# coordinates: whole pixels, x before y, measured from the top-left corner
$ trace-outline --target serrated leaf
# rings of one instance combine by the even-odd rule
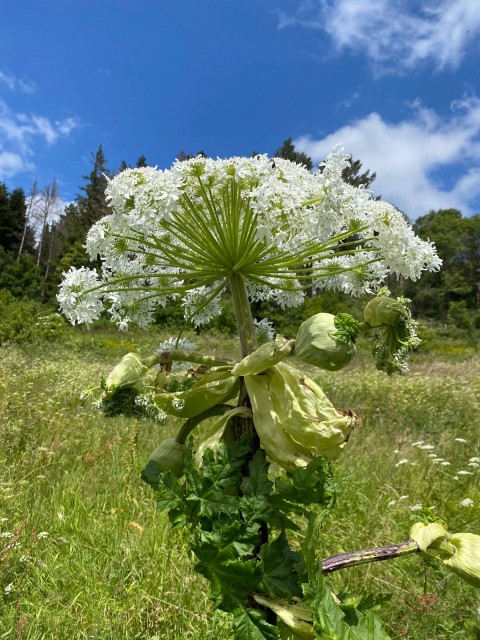
[[[206,561],[216,557],[217,561],[232,560],[246,556],[251,555],[258,543],[258,537],[259,527],[253,531],[247,528],[244,522],[238,521],[226,524],[219,528],[217,524],[214,531],[202,531],[200,535],[201,547],[197,546],[198,551],[197,556],[200,560]]]
[[[288,598],[301,595],[299,572],[302,568],[301,556],[290,548],[285,534],[283,531],[274,542],[262,545],[260,553],[264,574],[262,580],[262,590],[269,595]]]
[[[185,465],[185,475],[188,494],[187,499],[190,508],[199,518],[213,520],[221,514],[234,515],[238,509],[238,489],[242,480],[242,468],[247,454],[250,450],[252,438],[245,438],[234,443],[228,447],[222,442],[216,454],[211,450],[207,450],[204,455],[202,467],[199,471],[191,459]]]
[[[170,521],[173,527],[183,526],[187,521],[186,504],[183,485],[180,484],[176,476],[171,471],[166,470],[159,472],[159,482],[156,488],[157,500],[157,505],[160,510],[168,510]]]
[[[261,568],[256,560],[224,560],[219,556],[213,556],[195,565],[195,570],[209,580],[212,586],[211,595],[213,601],[217,607],[225,611],[232,611],[239,606],[247,603],[249,594],[257,588],[262,577]],[[201,548],[191,546],[196,555],[201,554]]]
[[[332,500],[334,492],[333,485],[333,479],[330,464],[323,456],[318,456],[304,468],[300,467],[278,478],[275,483],[275,487],[277,492],[283,499],[298,505],[308,506],[312,504],[319,505],[328,505]]]
[[[304,592],[313,609],[314,629],[317,638],[321,640],[391,640],[385,629],[382,621],[371,611],[363,612],[353,608],[349,608],[345,611],[335,601],[331,592],[324,580],[320,563],[319,562],[316,578],[305,586]]]
[[[262,495],[269,496],[272,490],[273,484],[268,477],[268,473],[269,465],[266,460],[266,455],[264,449],[258,449],[255,453],[248,466],[249,470],[249,475],[242,480],[241,488],[244,495],[249,496],[254,496]]]
[[[278,628],[266,622],[263,612],[253,609],[246,609],[242,608],[238,608],[233,612],[234,618],[234,640],[276,640],[279,636]]]

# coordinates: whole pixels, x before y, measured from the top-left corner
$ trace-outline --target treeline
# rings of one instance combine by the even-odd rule
[[[91,225],[109,212],[104,195],[107,179],[130,166],[123,162],[117,171],[109,171],[101,145],[93,157],[91,173],[83,177],[84,183],[76,200],[62,210],[56,180],[40,189],[35,181],[27,194],[20,188],[10,189],[0,182],[0,290],[6,290],[16,298],[27,297],[36,301],[54,304],[57,288],[62,278],[62,272],[73,266],[93,266],[83,248],[86,234]],[[459,326],[480,328],[480,214],[465,218],[457,209],[440,209],[418,218],[413,224],[414,230],[420,237],[434,242],[443,261],[442,271],[435,273],[427,273],[417,282],[392,280],[387,284],[395,295],[405,295],[413,300],[414,313],[419,317],[424,317],[443,322],[452,322]],[[353,159],[351,167],[344,171],[344,179],[354,185],[370,187],[376,174],[362,170],[362,162]],[[286,158],[305,165],[309,169],[313,169],[313,161],[305,153],[297,152],[290,137],[271,155]],[[328,294],[334,307],[341,301],[342,295]],[[139,167],[148,165],[145,157],[141,155],[134,166]],[[193,156],[181,151],[177,157],[183,160]],[[206,156],[204,151],[194,154]]]

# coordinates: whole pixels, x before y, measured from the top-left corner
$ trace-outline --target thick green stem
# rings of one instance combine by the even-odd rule
[[[242,275],[238,273],[233,273],[230,277],[230,285],[236,317],[242,353],[242,358],[256,350],[257,345],[255,329],[246,287],[245,281]]]
[[[242,359],[257,349],[257,345],[256,334],[245,282],[243,276],[235,271],[230,277],[230,285],[237,323],[242,356]],[[253,432],[253,421],[250,419],[239,418],[232,421],[233,434],[235,439],[238,439]],[[238,406],[250,406],[248,396],[244,382],[242,377],[239,397]]]
[[[382,561],[421,551],[414,540],[409,540],[404,542],[390,545],[361,550],[335,555],[322,560],[322,571],[324,575],[341,569],[360,565],[361,564]]]

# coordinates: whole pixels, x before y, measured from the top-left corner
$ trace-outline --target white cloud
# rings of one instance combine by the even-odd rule
[[[11,177],[21,172],[34,170],[33,158],[38,144],[43,144],[51,145],[55,143],[62,137],[68,136],[80,123],[78,118],[73,117],[52,121],[47,117],[34,114],[16,113],[8,106],[6,102],[0,99],[0,180]]]
[[[346,152],[362,162],[362,169],[376,172],[377,177],[371,188],[401,209],[412,219],[433,209],[456,207],[467,215],[478,212],[478,204],[480,196],[480,98],[469,97],[451,104],[451,117],[442,117],[418,103],[411,105],[412,113],[410,118],[396,123],[388,122],[379,114],[374,112],[361,119],[355,121],[320,139],[315,139],[308,135],[298,138],[294,142],[297,149],[310,155],[316,164],[323,161],[336,143],[344,143]],[[445,184],[442,175],[451,179],[452,184]]]
[[[419,9],[417,0],[306,0],[292,16],[279,10],[279,28],[297,25],[324,31],[329,35],[338,51],[347,49],[364,54],[376,65],[377,71],[388,72],[411,69],[420,63],[427,61],[432,62],[437,69],[456,68],[464,56],[470,43],[476,41],[476,37],[480,32],[480,2],[476,0],[423,0]]]
[[[24,78],[19,78],[10,73],[7,73],[0,70],[0,84],[2,84],[12,91],[18,91],[22,93],[28,93],[30,94],[35,92],[36,86],[34,82],[28,79]]]
[[[32,165],[27,161],[19,154],[0,150],[0,179],[9,178],[19,173],[32,169]]]

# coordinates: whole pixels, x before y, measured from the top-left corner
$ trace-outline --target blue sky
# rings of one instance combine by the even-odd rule
[[[102,144],[110,170],[116,170],[122,160],[133,164],[142,153],[152,165],[168,169],[180,149],[191,154],[202,149],[211,156],[250,155],[252,151],[272,154],[290,135],[298,146],[320,163],[337,142],[378,176],[372,189],[401,208],[412,219],[434,208],[458,207],[468,216],[480,211],[480,8],[478,0],[213,0],[201,3],[196,0],[95,0],[36,0],[3,3],[0,30],[0,179],[10,187],[29,187],[36,177],[41,187],[57,177],[64,202],[74,199],[91,167],[92,153]]]

